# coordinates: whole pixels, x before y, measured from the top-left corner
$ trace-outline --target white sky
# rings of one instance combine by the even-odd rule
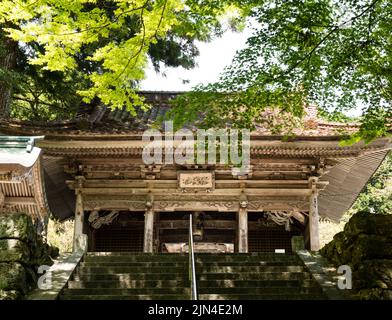
[[[251,33],[250,29],[246,29],[241,33],[227,31],[223,36],[208,43],[197,42],[196,44],[201,54],[196,59],[197,65],[194,69],[188,70],[181,68],[162,68],[167,77],[156,73],[150,63],[146,75],[146,79],[141,82],[141,90],[164,91],[185,91],[189,90],[194,86],[200,83],[206,84],[218,80],[219,74],[223,71],[224,67],[230,64],[234,56],[236,51],[244,47],[247,38]],[[189,83],[184,84],[182,80],[189,80]]]
[[[243,48],[247,39],[252,33],[251,28],[246,28],[242,33],[229,31],[225,32],[223,36],[208,43],[198,42],[196,44],[199,49],[200,54],[196,59],[197,67],[189,70],[180,67],[176,68],[162,68],[161,73],[157,74],[150,63],[146,73],[146,79],[141,82],[141,90],[154,91],[189,91],[196,85],[201,83],[206,84],[218,80],[219,76],[223,69],[231,63],[236,51]],[[345,113],[348,115],[357,117],[361,115],[361,105]],[[189,83],[183,83],[183,80],[189,80]],[[162,76],[162,71],[166,75]]]

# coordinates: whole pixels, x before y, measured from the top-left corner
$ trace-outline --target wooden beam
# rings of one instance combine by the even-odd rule
[[[85,179],[84,188],[138,188],[136,189],[147,188],[147,184],[152,184],[154,188],[177,189],[177,180],[152,180],[130,179],[121,180],[109,179]],[[286,180],[272,180],[270,179],[266,180],[260,179],[256,180],[252,179],[252,180],[239,181],[234,179],[232,180],[216,180],[215,183],[216,188],[229,189],[239,188],[241,182],[246,186],[244,187],[253,188],[261,187],[264,188],[273,185],[279,188],[283,186],[289,188],[294,186],[296,188],[300,187],[304,188],[308,187],[308,179]],[[71,189],[76,189],[76,182],[68,180],[66,182]],[[328,181],[321,181],[316,184],[320,187],[328,185]]]
[[[245,188],[244,191],[246,195],[252,196],[310,196],[310,189],[294,188],[265,188],[261,189],[257,188]],[[147,195],[149,191],[144,188],[81,188],[79,189],[83,194],[98,195],[130,195],[128,196],[137,195]],[[216,189],[208,193],[203,191],[195,192],[188,192],[184,193],[180,191],[175,189],[171,190],[163,189],[152,189],[152,194],[165,196],[170,195],[180,195],[189,194],[200,195],[204,194],[220,196],[239,196],[242,190],[233,188],[234,189]]]
[[[5,197],[4,202],[5,205],[15,205],[19,204],[24,205],[35,205],[36,203],[35,198],[33,197]]]
[[[236,224],[234,220],[233,221],[227,220],[204,220],[203,223],[203,229],[216,229],[229,230],[233,230],[236,228]],[[159,229],[186,229],[190,226],[188,226],[189,222],[186,220],[161,220],[159,223]]]

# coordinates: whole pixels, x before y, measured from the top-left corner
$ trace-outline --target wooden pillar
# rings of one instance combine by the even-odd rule
[[[152,207],[147,207],[145,214],[144,235],[144,243],[143,252],[148,253],[152,253],[153,251],[153,240],[154,220],[154,211]]]
[[[248,218],[247,205],[248,203],[246,195],[242,192],[239,203],[238,220],[238,252],[241,253],[247,253],[248,251]]]
[[[309,209],[309,225],[310,247],[311,251],[317,251],[320,249],[319,232],[319,223],[318,200],[318,191],[316,186],[317,178],[311,178],[310,183],[311,191]]]
[[[79,189],[76,192],[76,201],[75,214],[74,225],[73,246],[73,251],[75,252],[80,250],[84,250],[84,248],[81,248],[82,239],[83,235],[84,213],[82,197],[82,193]]]

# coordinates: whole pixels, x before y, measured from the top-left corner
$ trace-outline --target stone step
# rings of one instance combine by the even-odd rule
[[[127,295],[123,296],[115,295],[62,295],[58,298],[61,300],[190,300],[190,294],[167,294],[161,295],[163,294],[157,294],[153,295],[153,294],[148,295],[144,294],[139,295]]]
[[[159,295],[168,294],[183,295],[190,294],[190,288],[180,287],[168,287],[164,288],[112,288],[64,288],[62,294],[65,295],[117,295],[121,296],[124,295]]]
[[[224,280],[280,280],[284,281],[295,280],[311,280],[312,278],[311,274],[307,272],[267,272],[259,273],[261,272],[251,273],[247,272],[239,273],[230,273],[219,272],[215,273],[197,274],[197,281]],[[146,273],[115,273],[111,274],[105,273],[91,273],[79,271],[74,276],[74,281],[98,281],[107,280],[112,281],[151,280],[176,280],[180,281],[189,279],[188,273],[152,273],[154,274]]]
[[[201,287],[198,288],[198,294],[249,294],[251,293],[256,295],[258,294],[265,295],[269,294],[274,295],[282,294],[286,295],[287,294],[291,295],[298,294],[321,294],[322,290],[318,287],[255,287],[236,287],[232,288],[224,287],[207,287],[209,288]]]
[[[107,261],[106,262],[102,261],[97,262],[89,261],[87,262],[82,262],[80,265],[84,267],[98,267],[109,266],[107,267],[116,266],[130,266],[135,267],[139,266],[148,268],[149,267],[159,266],[166,267],[183,267],[184,265],[188,266],[189,261],[175,261],[177,262],[169,261],[123,261],[119,262]],[[285,266],[291,266],[294,264],[290,262],[280,261],[237,261],[233,262],[229,261],[217,261],[219,262],[211,261],[202,261],[198,260],[195,264],[197,268],[198,267],[225,266]]]
[[[68,281],[68,289],[98,288],[125,288],[123,289],[132,288],[156,288],[179,287],[189,287],[190,283],[189,279],[183,280],[125,280],[112,280],[90,281]]]
[[[266,261],[280,261],[293,262],[298,263],[300,261],[297,256],[287,255],[214,255],[216,256],[211,255],[207,255],[195,254],[195,259],[205,262],[210,261]]]
[[[117,281],[122,280],[120,281],[143,280],[179,280],[177,281],[185,280],[189,280],[188,272],[184,273],[171,273],[173,272],[167,273],[88,273],[78,270],[73,279],[76,281],[100,281],[104,280]]]
[[[282,294],[274,294],[276,295],[269,294],[265,295],[245,294],[202,294],[198,296],[198,300],[326,300],[326,297],[323,295],[316,295],[296,294],[292,295]],[[190,295],[183,295],[167,294],[165,295],[126,295],[122,296],[116,295],[65,295],[59,296],[60,300],[190,300]]]
[[[312,275],[308,272],[277,272],[271,271],[273,272],[245,272],[237,273],[213,272],[201,274],[197,274],[197,281],[204,280],[281,280],[285,281],[290,280],[312,280]]]
[[[117,280],[83,281],[79,280],[77,281],[68,281],[68,289],[96,288],[142,288],[140,287],[149,288],[181,287],[190,287],[190,280]],[[214,287],[227,288],[244,287],[248,288],[255,287],[263,288],[270,287],[278,287],[283,289],[288,287],[291,288],[305,287],[307,288],[314,287],[314,282],[311,280],[306,280],[302,281],[298,280],[202,280],[197,282],[198,289]]]
[[[155,253],[133,252],[87,252],[85,256],[92,256],[90,257],[99,256],[155,256],[159,257],[172,256],[179,256],[188,257],[188,253]],[[264,257],[297,257],[293,254],[284,254],[268,252],[263,252],[241,253],[208,253],[202,252],[204,253],[194,253],[198,256],[206,257],[233,256],[239,256],[243,257],[247,256]]]
[[[188,256],[168,256],[170,255],[164,256],[144,256],[140,255],[132,256],[127,256],[87,256],[84,258],[84,262],[93,262],[91,263],[100,262],[158,262],[156,261],[169,262],[171,261],[176,262],[188,262],[189,258]]]
[[[63,295],[120,295],[118,296],[127,295],[148,295],[152,294],[155,295],[172,294],[183,295],[190,294],[190,288],[178,287],[169,287],[165,288],[81,288],[63,289]],[[213,287],[211,288],[198,288],[198,294],[249,294],[251,293],[257,295],[277,295],[281,294],[285,295],[306,294],[312,295],[313,294],[321,294],[322,292],[320,288],[303,288],[301,287],[293,288],[271,287],[263,288],[252,287],[228,288]]]
[[[167,256],[163,257],[151,256],[99,256],[95,257],[87,256],[84,258],[84,262],[98,263],[117,262],[153,262],[158,261],[165,262],[169,261],[176,262],[188,262],[188,257],[178,256]],[[258,262],[263,261],[267,263],[289,263],[296,264],[301,263],[296,258],[290,257],[287,258],[279,257],[268,258],[252,256],[245,256],[243,257],[239,256],[233,257],[235,256],[209,257],[199,257],[197,254],[195,257],[195,261],[200,263],[221,262]]]
[[[168,270],[167,268],[159,266],[150,267],[146,268],[141,266],[120,266],[114,265],[110,267],[107,266],[103,267],[95,266],[80,266],[78,270],[79,272],[90,273],[108,273],[106,274],[115,273],[161,273],[165,274]],[[181,267],[170,267],[170,273],[188,273],[188,265],[185,265]]]
[[[196,274],[204,274],[212,272],[234,273],[247,272],[304,272],[304,266],[297,266],[293,265],[289,266],[251,266],[243,265],[245,266],[238,265],[230,266],[232,265],[226,266],[214,266],[205,265],[201,266],[196,266]]]
[[[110,267],[117,266],[121,267],[125,266],[134,267],[139,267],[148,268],[155,267],[170,268],[175,267],[188,268],[189,265],[187,261],[172,262],[168,261],[150,261],[140,262],[130,261],[126,262],[124,261],[122,262],[83,262],[79,265],[82,267]]]
[[[198,297],[199,300],[326,300],[325,296],[321,294],[307,295],[309,294],[263,294],[265,295],[258,294],[254,294],[248,293],[250,294],[199,294]]]
[[[292,261],[278,261],[280,260],[272,261],[268,261],[257,259],[259,260],[249,260],[247,259],[235,261],[229,261],[231,260],[225,261],[205,261],[198,259],[195,261],[195,265],[204,265],[209,266],[213,265],[222,266],[263,266],[263,265],[268,266],[284,266],[297,265],[299,264]]]
[[[204,274],[212,272],[215,273],[223,273],[260,272],[304,272],[304,266],[208,266],[204,265],[202,266],[197,266],[196,270],[196,274]],[[167,268],[159,266],[155,266],[146,268],[141,266],[120,266],[116,265],[110,266],[82,266],[78,267],[80,272],[89,273],[146,273],[144,272],[153,273],[165,273],[169,270]],[[182,267],[171,267],[170,270],[171,273],[187,273],[189,268],[186,264]]]
[[[179,256],[188,257],[188,253],[154,253],[134,252],[88,252],[87,251],[86,256],[96,257],[97,256],[155,256],[159,257],[166,256]]]

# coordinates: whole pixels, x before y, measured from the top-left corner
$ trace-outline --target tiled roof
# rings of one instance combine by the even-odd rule
[[[0,214],[4,212],[24,212],[30,214],[35,221],[42,223],[50,213],[47,205],[44,186],[40,161],[41,149],[35,146],[35,140],[40,137],[0,136]]]
[[[71,120],[47,122],[43,122],[12,120],[0,121],[0,133],[6,134],[47,135],[82,135],[111,134],[119,135],[124,134],[137,134],[148,128],[161,117],[163,117],[170,108],[169,101],[183,92],[142,91],[138,93],[143,96],[147,104],[151,105],[151,108],[144,110],[139,106],[135,107],[135,114],[133,114],[125,108],[113,110],[106,106],[102,105],[95,106],[80,112],[77,119]],[[293,133],[297,135],[306,136],[326,136],[341,135],[342,131],[349,133],[358,129],[358,126],[354,124],[335,123],[327,122],[317,117],[317,109],[314,105],[306,108],[307,114],[304,119],[304,123],[303,127],[294,129]],[[256,125],[255,135],[271,135],[271,131],[264,125]]]

